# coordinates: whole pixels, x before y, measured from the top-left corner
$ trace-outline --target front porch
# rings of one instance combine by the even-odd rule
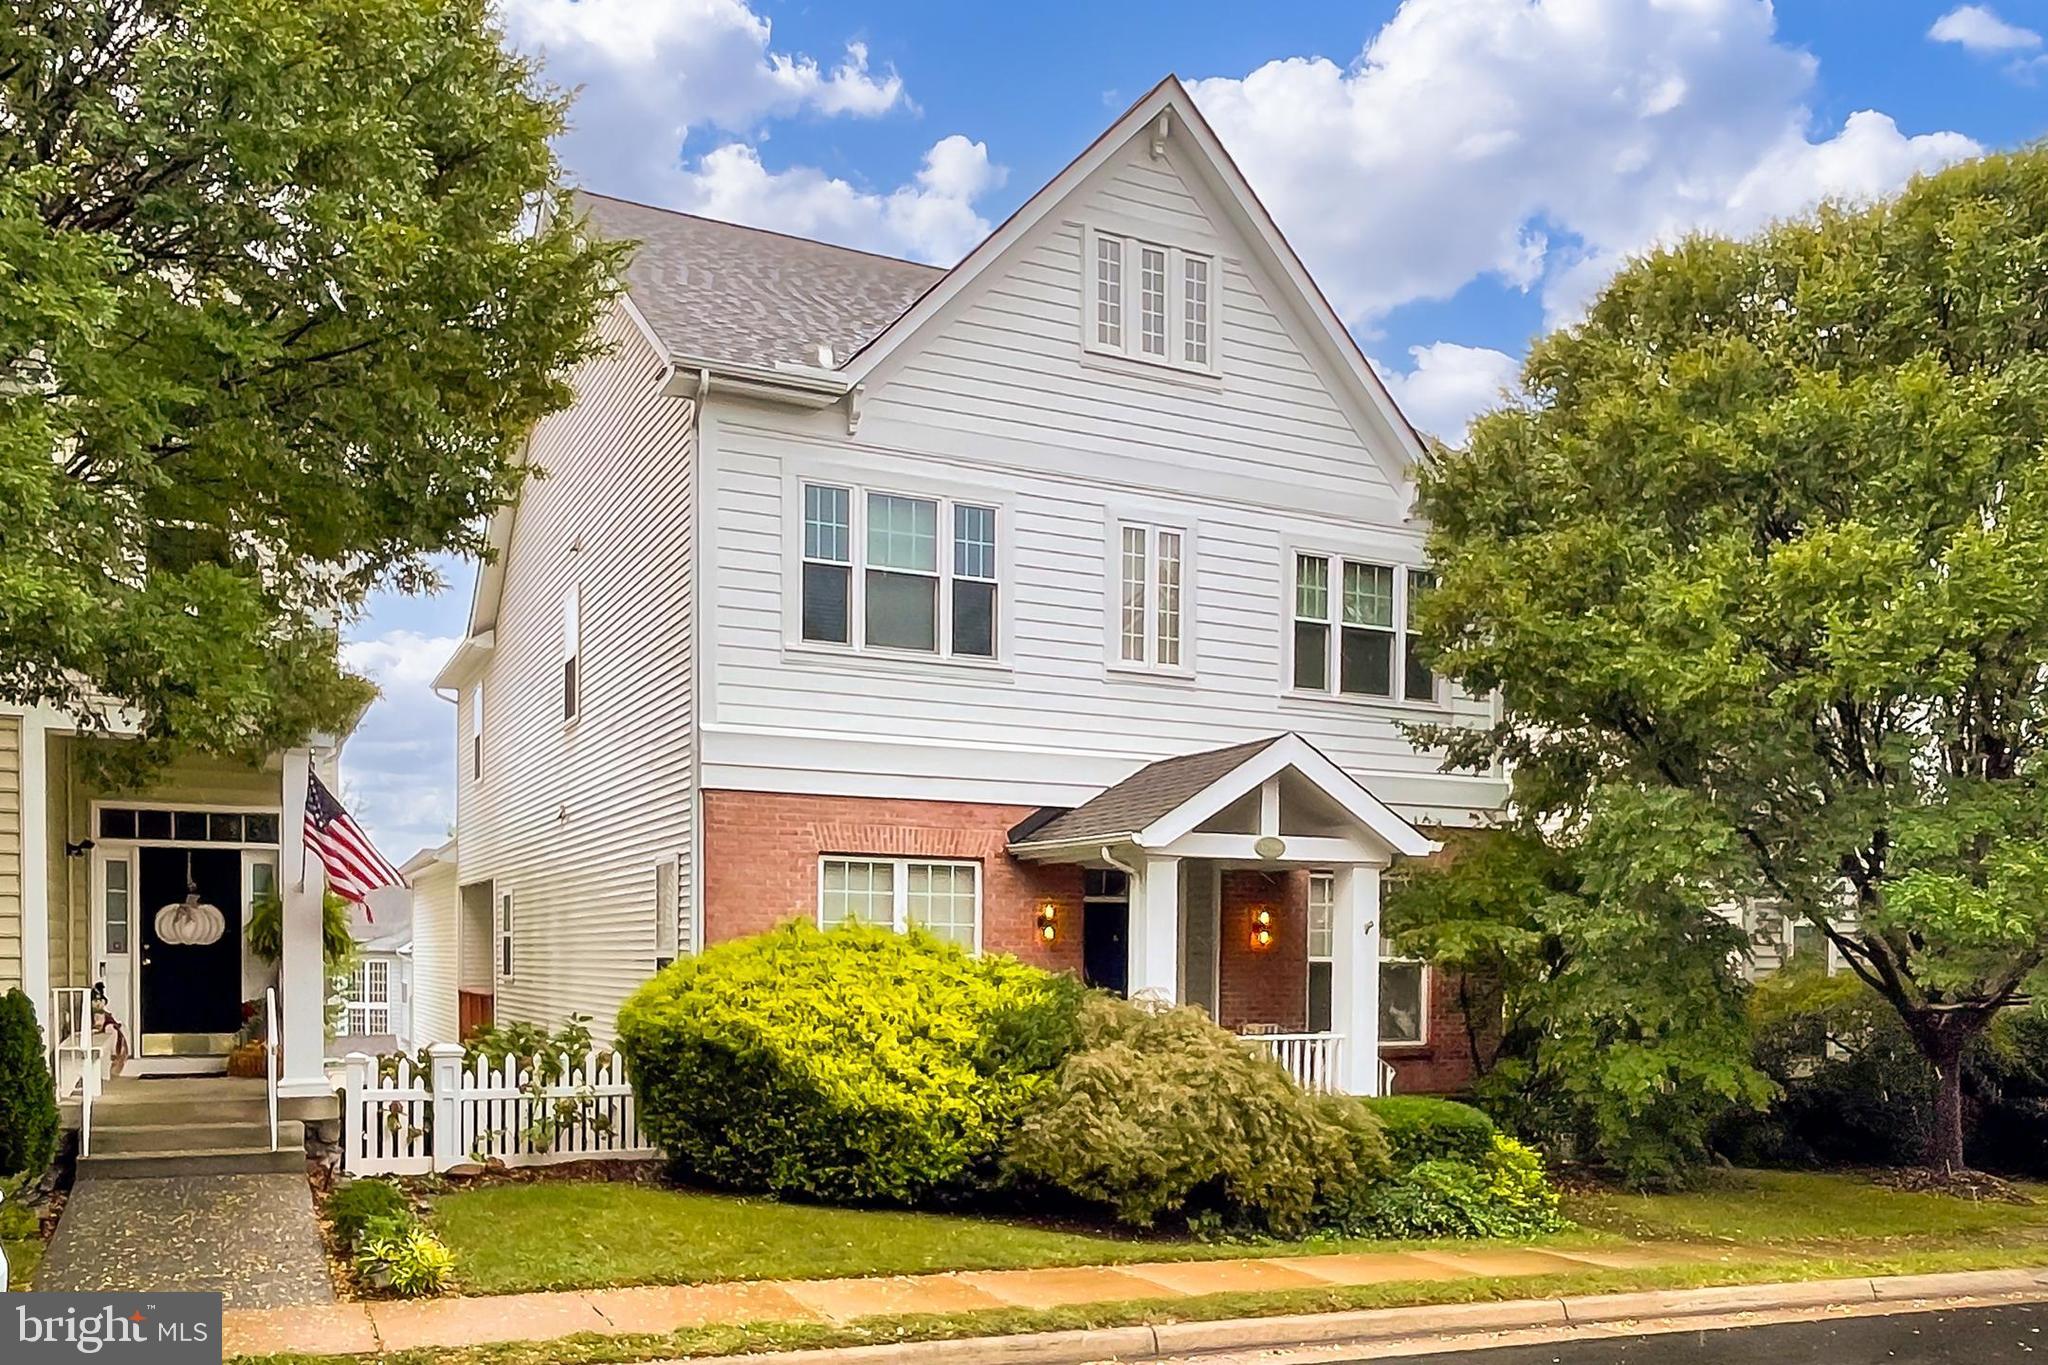
[[[1041,811],[1010,831],[1010,852],[1028,862],[1080,864],[1085,888],[1079,925],[1060,925],[1054,905],[1041,909],[1041,931],[1079,934],[1084,978],[1134,997],[1199,1006],[1314,1089],[1368,1095],[1387,1093],[1390,1073],[1381,1056],[1379,877],[1395,856],[1426,856],[1438,847],[1299,736],[1285,736],[1154,763],[1078,808]]]

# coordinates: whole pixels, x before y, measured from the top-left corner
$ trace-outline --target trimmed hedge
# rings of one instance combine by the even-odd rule
[[[642,986],[620,1010],[618,1040],[636,1091],[641,1127],[685,1177],[717,1185],[855,1203],[917,1204],[964,1193],[988,1179],[1024,1108],[1072,1044],[1080,984],[995,955],[976,957],[931,937],[850,924],[827,933],[800,921],[675,962]]]
[[[16,987],[0,997],[0,1178],[25,1177],[32,1182],[41,1177],[56,1155],[59,1127],[55,1091],[42,1033],[30,997]]]
[[[1361,1101],[1381,1124],[1395,1168],[1404,1169],[1428,1160],[1446,1159],[1478,1166],[1490,1158],[1497,1127],[1485,1113],[1469,1105],[1433,1097],[1397,1095]]]
[[[1332,1221],[1346,1221],[1388,1165],[1378,1123],[1353,1100],[1310,1096],[1273,1063],[1259,1058],[1196,1009],[1149,1010],[1113,998],[1095,997],[1084,1003],[1079,1016],[1081,1047],[1061,1065],[1053,1085],[1036,1096],[1009,1150],[1004,1167],[1014,1181],[1105,1207],[1126,1224],[1148,1228],[1163,1218],[1277,1236],[1297,1236]]]

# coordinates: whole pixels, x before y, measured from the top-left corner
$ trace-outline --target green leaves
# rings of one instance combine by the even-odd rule
[[[348,722],[370,695],[339,669],[337,631],[375,586],[433,587],[432,555],[481,552],[482,521],[517,491],[516,446],[534,422],[569,399],[563,376],[591,351],[591,327],[610,294],[617,250],[585,243],[557,194],[548,141],[565,109],[503,45],[482,0],[202,0],[170,6],[157,0],[26,0],[0,49],[0,469],[0,698],[70,707],[95,726],[125,706],[149,739],[124,758],[147,767],[183,748],[246,757]]]

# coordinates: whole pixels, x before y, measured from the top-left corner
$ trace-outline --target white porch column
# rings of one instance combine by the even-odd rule
[[[1141,995],[1168,1003],[1178,1003],[1180,858],[1151,856],[1142,860],[1139,879],[1130,903],[1128,942],[1127,993],[1134,999]]]
[[[39,706],[20,716],[18,763],[19,822],[18,826],[19,900],[23,987],[30,998],[46,1042],[54,1039],[55,1022],[51,1012],[49,871],[50,867],[47,744],[49,717]],[[69,906],[67,925],[83,914],[89,917],[98,911],[89,896],[86,907]],[[83,979],[88,987],[97,977],[97,963],[92,963]]]
[[[303,747],[286,750],[283,759],[279,888],[283,904],[282,949],[278,972],[282,1039],[284,1053],[280,1095],[313,1098],[331,1093],[324,1068],[326,980],[322,955],[322,925],[325,878],[323,867],[304,847],[304,818],[310,771],[310,750]]]
[[[1376,867],[1353,865],[1335,870],[1332,922],[1332,1031],[1342,1036],[1336,1086],[1340,1092],[1358,1095],[1380,1094],[1381,1072],[1379,1045],[1380,872]]]

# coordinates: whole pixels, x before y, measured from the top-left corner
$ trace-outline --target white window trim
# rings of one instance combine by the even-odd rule
[[[816,881],[817,889],[814,917],[820,928],[824,928],[825,865],[833,861],[892,865],[892,905],[890,930],[904,933],[908,923],[908,868],[913,865],[971,869],[974,875],[974,941],[971,951],[978,956],[982,951],[984,928],[984,871],[979,861],[929,857],[839,853],[829,853],[818,856]]]
[[[1196,609],[1196,528],[1195,524],[1136,513],[1112,515],[1105,543],[1105,644],[1107,665],[1112,671],[1186,679],[1195,675]],[[1122,650],[1123,534],[1128,528],[1146,532],[1145,659],[1125,660]],[[1158,640],[1158,537],[1161,532],[1180,536],[1180,584],[1179,663],[1165,664],[1156,663]]]
[[[1420,967],[1419,988],[1419,1007],[1420,1037],[1415,1040],[1390,1041],[1382,1038],[1378,1042],[1382,1050],[1419,1050],[1428,1048],[1431,1042],[1430,1023],[1434,972],[1427,960],[1405,956],[1381,955],[1378,966],[1383,970],[1386,965],[1413,963]],[[1304,969],[1305,991],[1313,990],[1313,964],[1333,964],[1332,955],[1309,952]],[[1315,882],[1328,882],[1334,891],[1333,873],[1312,872],[1309,902],[1311,918],[1315,907]],[[1312,931],[1304,936],[1309,942],[1313,941]],[[1332,1001],[1331,1014],[1335,1017],[1335,1002]]]
[[[359,1036],[390,1033],[396,972],[390,960],[382,957],[366,957],[358,961],[350,980],[350,991],[346,1002],[346,1033]],[[380,969],[383,977],[384,997],[383,1001],[372,1001],[368,994],[368,984],[373,968]]]
[[[562,724],[565,729],[578,720],[583,712],[582,702],[587,680],[581,657],[581,616],[580,585],[570,585],[562,595],[562,634],[560,667],[557,672],[556,685],[563,711]],[[568,688],[566,674],[572,662],[574,666],[574,688]]]
[[[516,968],[515,907],[513,894],[508,890],[499,890],[497,894],[498,911],[493,960],[494,995],[496,985],[516,981]]]
[[[1016,524],[1012,498],[963,484],[914,486],[878,483],[846,469],[821,468],[788,475],[785,481],[783,648],[784,654],[953,668],[1009,671],[1012,667]],[[865,605],[867,498],[870,493],[938,502],[939,650],[926,651],[865,644]],[[850,491],[851,546],[848,644],[805,639],[802,628],[802,566],[804,562],[804,487],[823,484]],[[994,655],[952,653],[953,584],[955,580],[987,582],[955,573],[955,507],[963,503],[995,512],[996,558]]]
[[[1091,225],[1084,230],[1082,256],[1082,338],[1084,350],[1099,355],[1116,357],[1153,367],[1212,377],[1220,373],[1221,272],[1219,259],[1213,252],[1177,246],[1134,232]],[[1164,251],[1166,288],[1165,355],[1146,354],[1141,345],[1141,249]],[[1120,280],[1122,313],[1121,344],[1114,345],[1097,340],[1097,267],[1099,244],[1107,239],[1123,244]],[[1183,360],[1186,316],[1186,261],[1192,258],[1207,262],[1207,357],[1203,363]]]
[[[1289,700],[1327,702],[1349,705],[1440,712],[1449,708],[1448,683],[1432,670],[1433,692],[1429,700],[1406,698],[1405,663],[1409,646],[1409,577],[1411,572],[1430,573],[1429,567],[1398,555],[1365,550],[1337,550],[1310,544],[1283,544],[1280,578],[1281,694]],[[1392,696],[1341,692],[1342,574],[1345,561],[1358,565],[1390,569],[1393,574],[1393,652],[1391,662]],[[1300,688],[1295,681],[1295,625],[1314,619],[1296,615],[1296,589],[1299,557],[1323,558],[1329,566],[1326,616],[1322,623],[1329,631],[1325,665],[1326,690]]]

